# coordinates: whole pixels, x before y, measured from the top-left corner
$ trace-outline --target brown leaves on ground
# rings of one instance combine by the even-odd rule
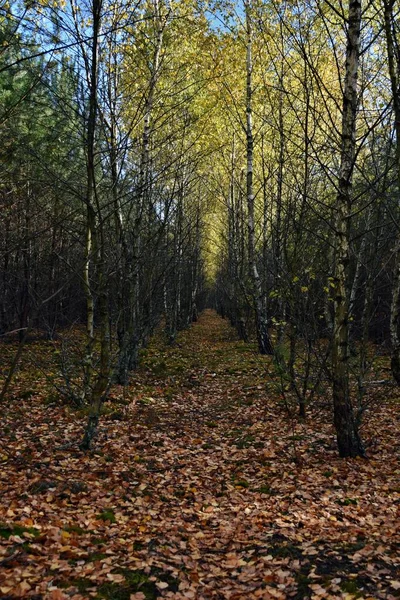
[[[316,404],[306,425],[289,419],[272,385],[266,386],[270,358],[257,356],[252,346],[237,342],[230,327],[209,310],[192,329],[181,334],[176,347],[170,349],[157,340],[144,356],[143,365],[128,390],[113,388],[92,454],[82,454],[77,448],[85,418],[73,408],[46,402],[45,381],[38,370],[32,395],[13,400],[4,410],[1,426],[0,598],[29,598],[57,600],[91,598],[142,600],[160,597],[175,599],[267,599],[338,598],[391,599],[400,598],[399,553],[400,447],[398,435],[400,416],[396,399],[379,398],[365,416],[364,438],[373,440],[368,460],[341,460],[337,456],[328,403]]]

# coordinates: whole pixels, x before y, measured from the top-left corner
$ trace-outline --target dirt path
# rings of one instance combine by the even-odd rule
[[[5,439],[1,480],[0,531],[4,547],[0,590],[4,598],[27,597],[62,599],[103,598],[126,600],[162,597],[178,599],[325,598],[398,598],[400,472],[395,414],[389,406],[369,417],[371,430],[383,421],[382,435],[370,461],[338,460],[328,413],[321,406],[306,426],[288,419],[270,372],[272,359],[259,357],[251,345],[238,342],[232,329],[212,311],[206,311],[192,328],[180,334],[175,348],[166,347],[160,337],[143,355],[143,365],[128,390],[113,388],[93,454],[85,455],[65,443],[80,437],[83,417],[67,407],[48,405],[40,395],[19,402],[17,419],[11,406],[4,419]]]

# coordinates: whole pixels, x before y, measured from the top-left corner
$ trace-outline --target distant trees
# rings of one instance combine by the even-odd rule
[[[76,227],[76,199],[73,193],[73,187],[83,167],[82,156],[75,149],[75,128],[77,124],[73,96],[76,82],[67,60],[62,59],[58,62],[40,57],[29,59],[30,54],[38,53],[28,31],[23,38],[21,21],[11,10],[2,12],[0,71],[0,121],[1,153],[0,194],[2,208],[1,229],[1,284],[0,316],[2,333],[18,328],[21,337],[28,326],[40,323],[51,336],[55,325],[64,323],[74,315],[71,300],[74,296],[72,278],[65,277],[64,264],[68,261],[74,262],[77,242],[65,231]]]

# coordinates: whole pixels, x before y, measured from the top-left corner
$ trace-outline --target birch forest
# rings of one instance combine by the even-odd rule
[[[0,600],[167,599],[219,600],[352,598],[397,600],[400,593],[400,2],[393,0],[0,0]]]

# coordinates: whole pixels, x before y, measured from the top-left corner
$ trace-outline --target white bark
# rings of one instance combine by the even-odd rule
[[[336,238],[335,251],[334,327],[332,357],[334,420],[340,456],[361,456],[364,452],[357,430],[350,398],[348,362],[349,354],[349,301],[347,291],[348,275],[352,179],[354,170],[356,147],[356,123],[358,102],[357,93],[357,84],[360,52],[361,0],[350,0],[349,5],[345,75],[343,102],[341,141],[341,158],[336,206],[335,234]]]

